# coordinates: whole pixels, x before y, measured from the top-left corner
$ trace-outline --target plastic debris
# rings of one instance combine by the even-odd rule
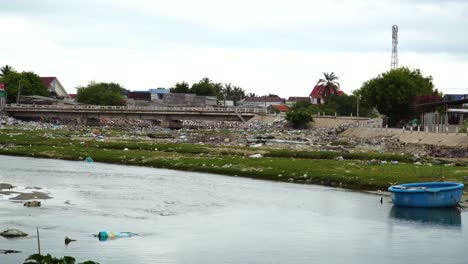
[[[24,203],[24,206],[29,207],[40,207],[41,205],[41,201],[37,201],[33,200],[34,201],[28,201]]]
[[[17,253],[21,253],[21,251],[13,250],[0,250],[0,253],[6,254]]]
[[[72,239],[66,236],[64,242],[65,240],[65,245],[67,245],[72,242],[77,241],[74,239]]]
[[[119,238],[136,236],[139,235],[131,232],[116,232],[102,231],[98,233],[98,237],[100,241],[113,240],[111,239]]]
[[[0,233],[1,236],[6,237],[19,237],[28,236],[28,234],[18,229],[8,229]]]
[[[262,154],[253,154],[248,157],[252,158],[262,158],[263,157]]]
[[[85,161],[89,163],[93,162],[94,160],[90,157],[89,156],[85,158]]]

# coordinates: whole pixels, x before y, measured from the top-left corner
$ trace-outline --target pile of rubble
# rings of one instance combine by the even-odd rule
[[[99,124],[101,126],[113,127],[124,128],[143,127],[147,127],[160,126],[160,122],[156,121],[148,120],[139,120],[119,119],[111,119],[101,118]]]
[[[183,127],[189,129],[238,129],[242,127],[242,122],[234,121],[198,121],[186,120],[182,122]]]

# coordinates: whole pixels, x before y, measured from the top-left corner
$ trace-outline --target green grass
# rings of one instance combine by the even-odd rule
[[[411,157],[394,154],[383,154],[375,152],[363,153],[315,152],[283,150],[263,148],[257,149],[242,147],[213,146],[193,144],[170,144],[156,143],[149,140],[102,141],[78,139],[74,141],[72,136],[85,133],[81,131],[70,132],[60,131],[17,131],[0,129],[0,144],[4,146],[0,150],[0,154],[72,160],[83,160],[88,156],[92,157],[96,162],[145,166],[190,171],[204,172],[259,179],[279,181],[290,181],[298,183],[312,183],[361,190],[383,190],[393,184],[409,182],[453,180],[462,181],[462,177],[468,175],[468,167],[456,167],[417,165],[404,162],[411,162]],[[390,164],[370,165],[367,161],[372,159],[401,161],[396,165]],[[248,158],[249,154],[263,152],[264,158]],[[44,133],[50,133],[54,137],[44,138]],[[336,160],[337,156],[342,156],[345,160]]]

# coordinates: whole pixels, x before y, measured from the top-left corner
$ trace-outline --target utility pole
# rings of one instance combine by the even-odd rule
[[[22,80],[19,81],[18,93],[17,97],[16,104],[19,104],[20,92],[21,86],[21,82]]]
[[[359,119],[359,103],[360,97],[358,94],[357,99],[357,115],[356,115]]]
[[[398,53],[397,49],[398,43],[398,27],[397,25],[393,25],[392,28],[392,52],[391,65],[391,69],[395,69],[398,68]]]

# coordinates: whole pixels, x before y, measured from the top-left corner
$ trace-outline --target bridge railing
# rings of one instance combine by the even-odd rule
[[[231,107],[233,108],[209,107],[155,107],[133,106],[110,106],[88,105],[43,105],[21,104],[7,104],[5,108],[7,109],[19,109],[43,110],[50,109],[59,110],[63,109],[64,110],[110,110],[137,111],[144,111],[179,112],[179,111],[186,112],[203,112],[226,113],[248,113],[263,114],[267,113],[267,109],[263,108]]]

